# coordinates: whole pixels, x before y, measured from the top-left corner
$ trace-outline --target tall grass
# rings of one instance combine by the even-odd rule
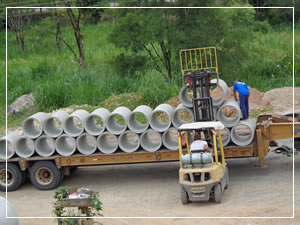
[[[164,77],[154,70],[149,70],[137,73],[134,77],[123,74],[118,70],[118,66],[113,61],[123,50],[113,46],[107,39],[114,25],[110,23],[103,23],[95,25],[88,25],[82,26],[83,42],[87,66],[86,70],[80,71],[77,61],[69,50],[64,45],[61,52],[56,48],[55,37],[45,33],[40,33],[39,25],[28,28],[25,34],[26,48],[25,54],[19,54],[15,44],[14,33],[8,32],[8,105],[21,95],[33,92],[36,98],[36,103],[40,110],[47,111],[76,104],[98,105],[109,97],[130,92],[142,96],[140,104],[146,104],[154,107],[159,104],[178,94],[181,84],[180,74],[178,73],[173,81],[166,81]],[[271,30],[267,33],[257,33],[256,39],[249,43],[243,43],[249,52],[249,58],[240,65],[232,64],[226,66],[238,71],[241,78],[254,88],[264,91],[277,87],[292,86],[291,41],[291,31],[287,27],[280,30]],[[76,44],[71,27],[62,27],[62,35],[77,52]],[[1,116],[5,105],[5,76],[0,76],[1,87],[0,98],[0,104]],[[2,75],[5,71],[5,45],[0,45],[1,56],[0,65]],[[226,74],[221,74],[221,78],[225,79],[230,86],[235,77]],[[299,48],[300,28],[296,26],[295,43]],[[296,71],[300,70],[298,63],[300,57],[296,50]],[[295,77],[296,85],[300,86],[300,77]],[[5,41],[3,31],[0,36],[1,44]],[[223,66],[221,61],[219,64],[221,73]]]

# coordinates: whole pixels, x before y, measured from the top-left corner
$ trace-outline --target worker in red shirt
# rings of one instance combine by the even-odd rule
[[[236,91],[240,92],[239,93],[239,96],[240,106],[243,116],[242,120],[243,119],[248,119],[249,115],[249,100],[250,92],[248,86],[239,79],[237,79],[234,84],[233,88],[233,92],[235,100],[238,101],[238,99]]]

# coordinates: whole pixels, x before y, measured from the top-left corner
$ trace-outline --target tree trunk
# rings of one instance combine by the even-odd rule
[[[85,67],[86,69],[85,59],[83,45],[82,41],[82,37],[80,33],[80,29],[78,25],[78,29],[79,30],[75,31],[75,35],[78,48],[79,52],[80,70],[81,69],[82,71]]]
[[[83,41],[83,37],[80,32],[80,22],[81,12],[79,8],[78,10],[78,14],[77,19],[75,16],[72,10],[73,9],[68,8],[67,10],[69,17],[71,23],[74,30],[74,36],[75,36],[78,49],[79,53],[79,58],[80,68],[81,72],[84,68],[86,68],[84,52],[83,44],[82,39]],[[68,6],[70,6],[69,4]]]
[[[54,9],[54,14],[56,22],[56,44],[59,51],[61,51],[61,34],[60,23],[60,19],[57,12],[56,8]],[[56,2],[54,2],[55,6],[56,6]]]
[[[171,60],[171,53],[170,49],[167,50],[164,42],[162,41],[160,41],[160,46],[164,56],[164,64],[167,71],[169,80],[173,79],[172,78]]]

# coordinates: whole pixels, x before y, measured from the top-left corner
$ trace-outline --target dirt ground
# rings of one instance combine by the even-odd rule
[[[186,205],[181,204],[178,180],[178,162],[141,164],[79,168],[70,177],[66,177],[61,185],[66,186],[79,185],[100,192],[100,198],[104,207],[103,213],[105,217],[293,217],[293,194],[292,158],[270,152],[265,160],[267,168],[256,167],[258,160],[254,158],[227,160],[230,174],[230,187],[224,193],[221,205],[213,202],[193,203]],[[277,225],[300,224],[300,154],[295,156],[295,208],[296,218],[292,219],[282,218],[273,219],[265,218],[256,219],[250,218],[230,219],[168,218],[107,218],[96,220],[106,225],[133,224],[160,224],[164,225],[171,224],[220,224],[224,225],[241,224],[273,224]],[[15,206],[20,217],[51,217],[54,190],[46,191],[39,191],[28,182],[17,191],[8,193],[8,198]],[[54,219],[25,219],[20,219],[20,225],[49,225],[56,224]],[[4,197],[6,193],[0,193]]]

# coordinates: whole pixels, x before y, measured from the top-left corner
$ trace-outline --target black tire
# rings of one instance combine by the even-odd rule
[[[221,203],[222,193],[221,184],[218,184],[214,186],[214,201],[217,203]]]
[[[49,161],[37,161],[33,166],[30,171],[30,179],[32,184],[37,188],[41,190],[48,190],[56,188],[61,181],[61,170],[59,170],[53,162]]]
[[[189,201],[188,195],[184,188],[182,186],[181,188],[181,198],[182,204],[187,204]]]
[[[7,163],[7,177],[8,175],[7,182],[7,191],[14,191],[16,190],[22,185],[23,177],[22,173],[18,166],[12,163]],[[6,167],[5,163],[1,163],[0,166],[0,191],[6,191]]]
[[[229,172],[227,167],[225,167],[224,175],[226,180],[225,190],[226,189],[228,189],[229,185]]]

